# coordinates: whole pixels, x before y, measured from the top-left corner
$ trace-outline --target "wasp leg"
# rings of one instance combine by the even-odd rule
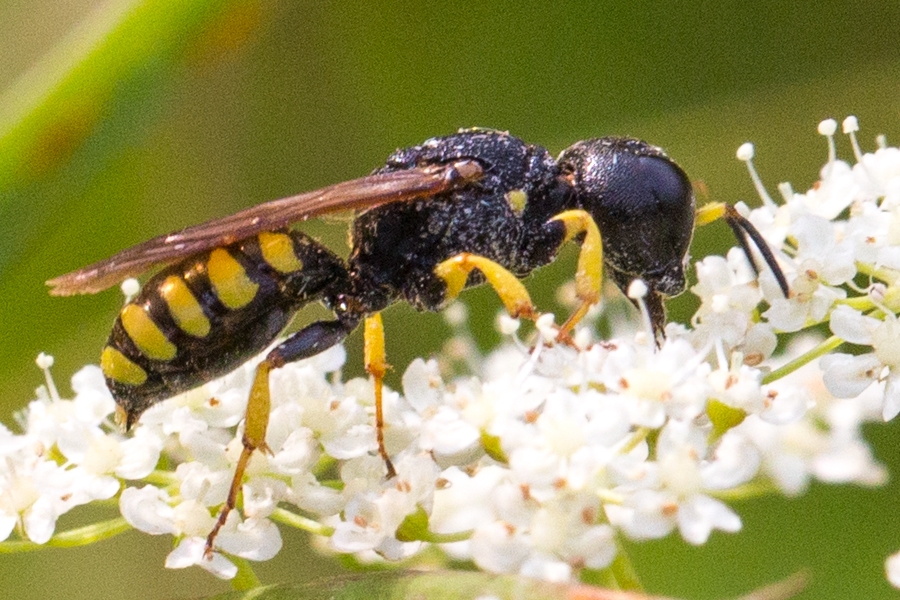
[[[581,299],[581,305],[574,311],[560,328],[557,337],[558,341],[568,340],[570,333],[575,326],[587,313],[590,307],[600,301],[602,289],[603,253],[601,235],[593,218],[585,210],[570,210],[561,213],[552,218],[550,222],[560,221],[565,227],[564,243],[579,235],[584,234],[579,255],[575,278],[577,298]]]
[[[396,472],[385,448],[384,439],[383,390],[383,378],[389,366],[385,359],[385,350],[384,331],[380,313],[377,313],[365,320],[364,335],[364,360],[366,371],[373,377],[374,387],[376,419],[376,433],[379,455],[384,459],[388,479],[393,478]]]
[[[257,366],[247,405],[242,440],[242,451],[237,463],[226,501],[219,514],[216,523],[206,539],[205,556],[211,556],[215,539],[231,512],[236,507],[237,495],[241,487],[245,470],[254,451],[258,450],[271,453],[265,441],[271,403],[269,381],[270,371],[281,367],[288,363],[314,356],[342,341],[355,328],[356,322],[328,321],[318,321],[295,333],[268,353],[264,360]]]
[[[713,202],[705,205],[697,210],[696,217],[696,225],[700,226],[708,224],[723,218],[730,227],[757,275],[759,274],[759,267],[754,257],[748,238],[752,241],[775,277],[783,294],[787,298],[790,292],[786,278],[769,246],[757,229],[730,204],[719,202]]]
[[[465,286],[469,273],[476,268],[481,272],[499,296],[509,314],[514,318],[524,317],[533,320],[537,318],[538,314],[525,287],[518,278],[503,266],[485,257],[469,253],[461,253],[438,264],[433,272],[446,283],[445,299],[450,301],[459,294]]]

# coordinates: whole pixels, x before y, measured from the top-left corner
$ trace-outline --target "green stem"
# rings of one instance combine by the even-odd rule
[[[232,555],[228,555],[230,560],[237,566],[238,570],[236,575],[230,582],[233,589],[237,591],[246,591],[262,586],[261,582],[255,573],[251,564],[248,560]]]
[[[0,553],[13,553],[34,551],[49,547],[59,547],[64,548],[82,546],[107,539],[131,529],[130,525],[121,517],[109,520],[60,533],[54,536],[44,544],[39,544],[29,541],[8,541],[0,543]]]
[[[585,583],[596,585],[612,590],[618,590],[636,592],[643,592],[643,587],[627,551],[618,539],[616,543],[617,549],[616,556],[610,566],[602,570],[584,569],[580,579]]]
[[[419,540],[422,541],[436,544],[449,543],[463,541],[470,539],[474,532],[474,530],[467,530],[465,531],[450,533],[438,533],[427,531],[419,536]]]
[[[641,427],[636,429],[631,438],[620,450],[620,454],[626,454],[633,450],[639,444],[647,438],[651,431],[651,429],[647,427]]]
[[[292,527],[318,535],[329,537],[334,533],[334,528],[322,524],[316,521],[296,514],[290,511],[280,508],[276,508],[270,516],[273,520]]]
[[[746,500],[780,493],[781,491],[772,480],[760,478],[734,488],[714,492],[708,491],[709,495],[724,501],[731,501]]]
[[[763,378],[762,383],[767,384],[771,383],[797,370],[812,361],[832,351],[845,342],[837,336],[832,336],[811,350],[771,372]]]
[[[895,284],[898,280],[898,272],[892,269],[882,268],[876,268],[872,265],[867,263],[857,262],[856,265],[857,271],[868,276],[882,281],[890,285]]]

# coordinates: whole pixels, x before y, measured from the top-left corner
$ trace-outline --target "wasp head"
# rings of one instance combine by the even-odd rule
[[[677,295],[685,289],[685,265],[694,227],[695,205],[691,186],[686,173],[658,148],[639,140],[629,138],[607,137],[578,142],[563,152],[558,161],[563,174],[571,183],[576,205],[590,213],[599,227],[603,239],[604,261],[611,275],[624,292],[634,279],[642,279],[649,288],[647,300],[655,328],[659,331],[664,324],[662,297]]]

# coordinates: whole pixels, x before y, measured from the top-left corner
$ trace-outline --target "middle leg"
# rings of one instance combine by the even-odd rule
[[[570,332],[587,313],[592,306],[600,301],[602,292],[603,260],[602,240],[599,229],[590,214],[583,210],[577,209],[563,212],[555,216],[547,223],[551,226],[561,222],[566,229],[562,244],[584,233],[579,255],[575,278],[576,296],[581,302],[579,308],[574,311],[560,328],[557,339],[561,341],[569,338]]]

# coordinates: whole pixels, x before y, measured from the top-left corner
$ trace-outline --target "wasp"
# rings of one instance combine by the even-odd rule
[[[383,442],[382,381],[387,367],[380,311],[401,299],[421,311],[438,311],[466,287],[486,282],[494,287],[511,316],[533,318],[538,315],[520,279],[554,260],[562,245],[573,238],[581,244],[575,281],[580,305],[558,330],[561,341],[599,298],[604,269],[623,292],[636,278],[647,284],[644,300],[657,336],[662,336],[665,323],[664,299],[684,291],[687,254],[695,226],[723,219],[730,225],[756,270],[751,240],[787,295],[787,283],[772,254],[757,230],[729,204],[711,203],[697,210],[690,181],[684,171],[659,148],[633,138],[605,137],[577,142],[555,159],[545,149],[498,130],[468,129],[395,152],[372,175],[257,206],[139,244],[107,259],[47,282],[53,295],[95,293],[156,266],[164,265],[120,311],[99,362],[127,430],[153,404],[230,372],[268,347],[304,305],[318,300],[334,313],[334,319],[315,322],[296,332],[274,347],[257,366],[245,415],[241,452],[226,502],[207,540],[206,551],[211,554],[217,533],[235,507],[245,468],[254,450],[268,451],[265,441],[269,410],[269,372],[287,363],[311,357],[338,343],[364,321],[365,367],[374,380],[377,446],[390,478],[395,472]],[[349,259],[344,260],[291,224],[344,209],[358,211],[351,228]]]

